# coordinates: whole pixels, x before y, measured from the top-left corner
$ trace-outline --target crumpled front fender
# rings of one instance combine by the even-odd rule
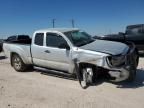
[[[73,53],[73,55],[72,60],[76,60],[78,64],[79,63],[89,63],[97,66],[104,67],[106,64],[107,66],[106,62],[106,58],[108,55],[109,54],[100,53],[100,52],[86,51],[77,51]]]

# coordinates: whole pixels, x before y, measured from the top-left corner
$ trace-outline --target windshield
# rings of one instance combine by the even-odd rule
[[[90,43],[94,41],[94,40],[90,35],[85,32],[79,31],[72,31],[70,32],[66,32],[64,33],[69,39],[73,44],[75,46],[79,47]]]

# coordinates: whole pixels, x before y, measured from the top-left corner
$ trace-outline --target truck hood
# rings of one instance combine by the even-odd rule
[[[101,40],[97,40],[93,42],[86,45],[80,47],[81,49],[93,51],[105,53],[113,55],[117,55],[126,53],[128,51],[129,47],[125,44],[118,42],[109,41]]]

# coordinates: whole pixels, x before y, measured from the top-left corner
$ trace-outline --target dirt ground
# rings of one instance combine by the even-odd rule
[[[129,83],[125,82],[116,84],[113,84],[103,79],[99,81],[99,83],[93,86],[91,86],[84,90],[79,85],[78,81],[66,78],[62,78],[51,75],[44,75],[42,70],[37,70],[37,69],[33,71],[22,73],[17,72],[10,66],[9,59],[4,59],[3,54],[0,54],[0,108],[144,108],[144,58],[142,58],[141,57],[139,66],[137,70],[137,77],[135,82],[133,83]]]

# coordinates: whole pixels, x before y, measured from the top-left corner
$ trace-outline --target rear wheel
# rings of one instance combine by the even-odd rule
[[[12,61],[11,59],[12,65],[16,71],[21,72],[25,71],[27,67],[22,60],[19,55],[15,54],[12,56]]]

